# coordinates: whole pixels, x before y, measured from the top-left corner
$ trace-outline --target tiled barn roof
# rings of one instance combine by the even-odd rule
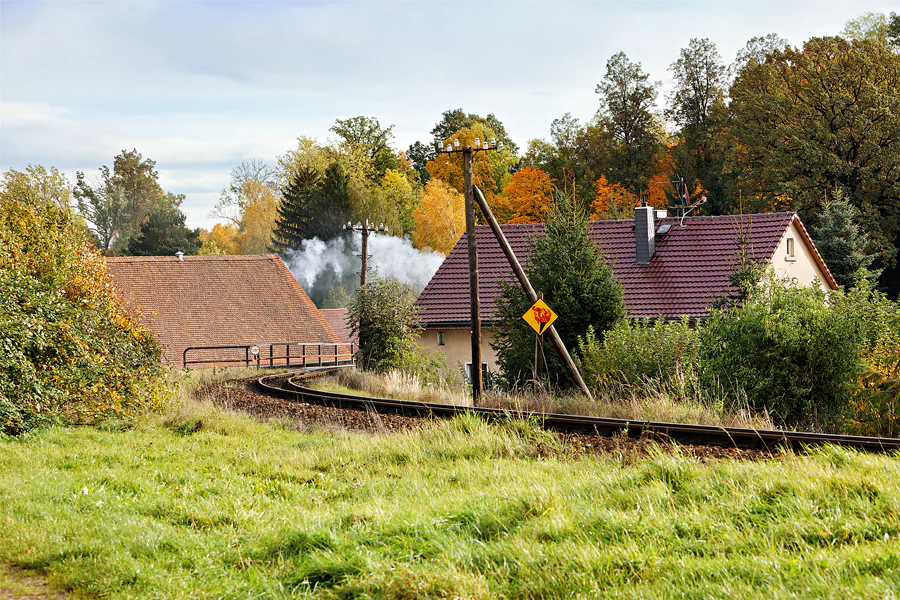
[[[746,248],[750,257],[758,261],[770,260],[789,225],[795,221],[832,287],[836,285],[795,212],[748,215],[689,217],[679,227],[679,219],[672,217],[657,221],[657,228],[664,223],[673,225],[667,234],[656,237],[656,250],[649,265],[635,264],[634,219],[590,222],[590,236],[613,263],[614,273],[623,286],[626,309],[630,318],[647,318],[706,317],[711,304],[735,291],[728,276],[737,265],[738,241],[743,232],[748,241]],[[470,323],[469,279],[466,236],[463,235],[417,300],[421,313],[421,321],[429,326]],[[486,224],[476,228],[482,322],[490,322],[495,312],[495,300],[503,281],[515,283],[515,277],[498,243]],[[523,266],[527,266],[533,238],[543,232],[543,224],[503,225],[502,229]]]
[[[248,256],[184,256],[183,261],[175,257],[113,257],[106,260],[114,285],[127,304],[136,308],[141,321],[156,334],[165,351],[165,361],[181,365],[183,349],[193,346],[250,345],[277,342],[335,343],[341,341],[278,256],[274,255],[252,255]]]
[[[347,343],[357,343],[357,336],[352,334],[350,327],[347,322],[348,314],[348,309],[343,308],[337,309],[320,309],[320,311],[325,317],[342,342]]]

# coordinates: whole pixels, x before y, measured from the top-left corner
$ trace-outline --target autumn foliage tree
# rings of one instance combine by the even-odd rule
[[[498,219],[505,222],[512,218],[512,212],[501,191],[511,178],[507,170],[519,160],[508,149],[485,152],[475,152],[473,158],[473,182],[483,193]],[[442,154],[434,157],[425,166],[431,178],[440,179],[462,193],[464,188],[463,160],[459,154]],[[463,129],[448,138],[446,143],[453,144],[458,140],[461,147],[474,145],[475,139],[490,139],[496,136],[494,132],[481,123],[477,123],[470,129]]]
[[[526,167],[513,174],[510,182],[504,187],[503,192],[513,216],[507,222],[515,224],[542,222],[545,213],[552,207],[554,187],[549,175],[542,170],[534,167]]]
[[[639,201],[637,197],[620,184],[610,184],[605,175],[601,175],[595,183],[596,197],[591,206],[590,219],[612,219],[627,218]]]
[[[159,347],[148,330],[140,326],[122,307],[109,280],[103,257],[92,247],[91,235],[78,216],[52,199],[26,202],[5,185],[0,186],[0,291],[0,417],[0,434],[16,435],[40,425],[54,422],[95,423],[111,417],[123,418],[163,400],[164,386]]]
[[[800,48],[775,49],[764,62],[751,62],[740,74],[731,89],[728,167],[735,174],[735,187],[752,200],[751,210],[789,209],[799,211],[805,221],[813,221],[822,209],[826,195],[836,188],[844,189],[861,215],[859,223],[871,240],[883,267],[894,264],[897,251],[896,240],[900,227],[900,107],[900,55],[878,40],[846,40],[835,36],[810,39]]]
[[[432,178],[425,186],[419,205],[413,213],[416,229],[414,236],[415,245],[419,248],[429,248],[447,255],[465,230],[465,203],[464,196],[452,187],[440,180]]]

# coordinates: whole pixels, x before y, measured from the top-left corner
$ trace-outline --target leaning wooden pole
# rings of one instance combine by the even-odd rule
[[[534,289],[501,228],[494,216],[482,192],[478,187],[473,185],[474,196],[493,233],[497,239],[521,286],[528,296],[530,301],[534,304],[538,299],[538,295]],[[552,324],[547,331],[554,346],[562,359],[571,378],[586,396],[593,402],[592,395],[579,372],[566,347]]]

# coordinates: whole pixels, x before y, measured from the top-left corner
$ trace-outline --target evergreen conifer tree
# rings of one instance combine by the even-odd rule
[[[535,240],[533,252],[527,268],[528,277],[537,293],[543,292],[545,302],[560,316],[554,325],[569,350],[576,348],[578,339],[592,326],[599,336],[624,316],[624,300],[621,286],[614,276],[611,264],[607,262],[599,248],[590,238],[587,217],[574,206],[574,201],[559,193],[557,202],[547,215],[544,234]],[[493,346],[498,353],[498,360],[505,382],[511,386],[523,384],[532,378],[535,350],[535,332],[521,318],[531,304],[519,287],[507,285],[498,299],[498,319]],[[545,353],[550,384],[568,387],[572,385],[564,365],[548,342]]]
[[[867,253],[870,237],[857,224],[861,213],[851,202],[845,191],[839,188],[832,199],[826,202],[820,218],[811,231],[812,238],[838,284],[846,288],[854,287],[855,283],[863,278],[875,282],[882,271],[871,267],[875,258],[874,254]]]
[[[315,237],[325,241],[341,235],[343,225],[352,218],[352,213],[349,178],[337,162],[330,164],[326,170],[317,193],[312,198],[310,218],[306,227],[305,238],[311,238]]]
[[[308,237],[307,230],[310,221],[313,214],[312,209],[317,194],[320,181],[320,176],[314,168],[308,167],[303,167],[292,177],[287,186],[282,189],[282,198],[277,210],[278,214],[271,244],[270,249],[281,254],[285,254],[291,250],[299,248],[301,242]]]

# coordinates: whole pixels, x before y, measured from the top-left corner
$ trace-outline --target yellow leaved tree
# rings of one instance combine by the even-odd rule
[[[451,186],[438,179],[431,179],[424,188],[419,205],[412,214],[415,225],[414,244],[421,249],[429,248],[447,255],[465,230],[465,205],[464,196]]]

